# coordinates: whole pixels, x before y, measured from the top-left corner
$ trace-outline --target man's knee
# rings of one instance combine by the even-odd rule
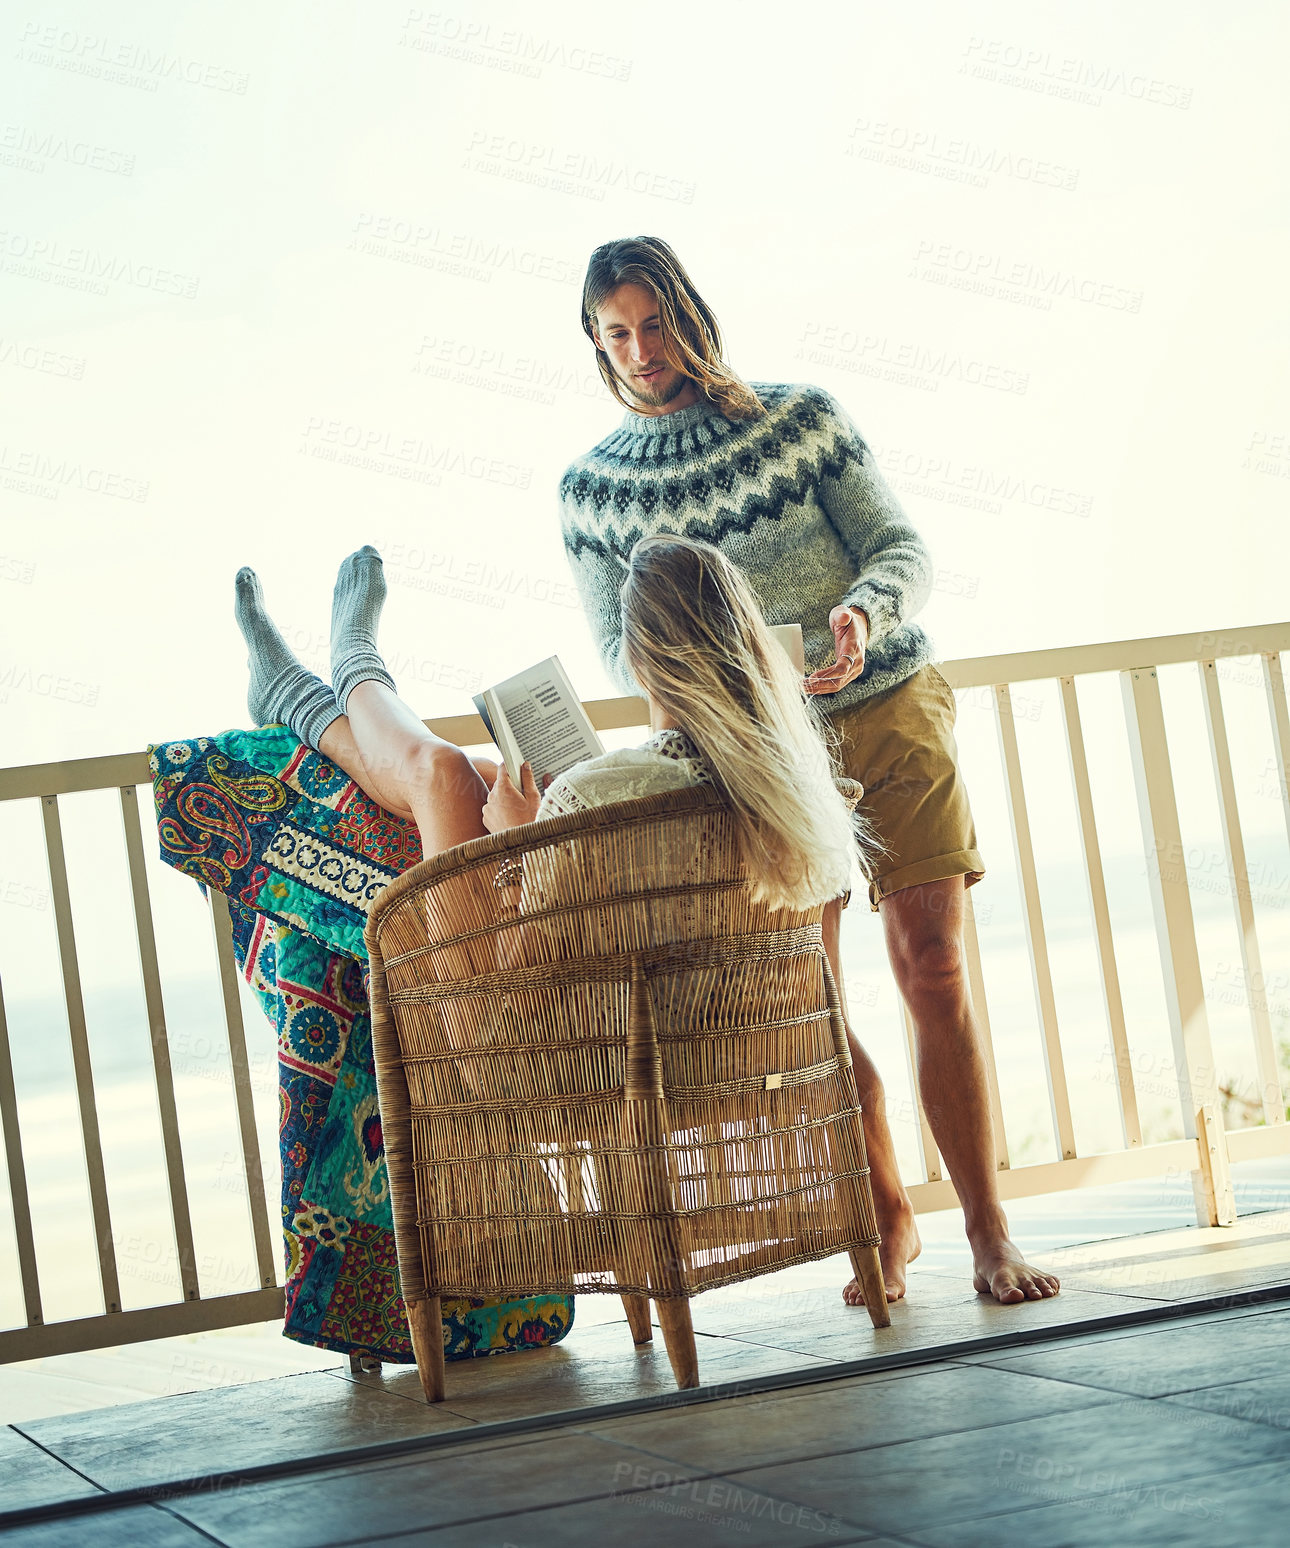
[[[964,974],[964,961],[961,941],[946,933],[932,932],[901,943],[895,953],[895,967],[901,989],[907,996],[912,993],[922,996],[955,995],[961,992]]]

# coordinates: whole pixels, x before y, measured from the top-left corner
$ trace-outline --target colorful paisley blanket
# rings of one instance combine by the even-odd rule
[[[403,1363],[413,1360],[400,1290],[371,1044],[364,928],[368,904],[393,877],[422,859],[416,826],[377,807],[338,767],[301,744],[285,726],[149,745],[162,860],[228,897],[237,963],[278,1034],[282,1208],[286,1255],[286,1337],[318,1347]],[[556,1343],[573,1325],[572,1297],[541,1296],[507,1301],[460,1299],[443,1301],[445,1355],[457,1359]]]

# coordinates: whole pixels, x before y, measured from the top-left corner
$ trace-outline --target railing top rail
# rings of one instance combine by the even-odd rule
[[[939,662],[937,667],[955,689],[1253,655],[1290,650],[1290,620],[1218,630],[1053,648]],[[0,801],[46,796],[151,783],[146,752],[133,752],[0,769]],[[586,701],[588,715],[597,730],[623,729],[646,723],[645,700],[631,696]],[[479,746],[491,741],[480,716],[474,713],[430,719],[424,723],[436,734],[461,746]]]
[[[1272,653],[1290,650],[1290,621],[1190,633],[1072,646],[962,659],[937,665],[952,687],[965,688],[1040,679]]]

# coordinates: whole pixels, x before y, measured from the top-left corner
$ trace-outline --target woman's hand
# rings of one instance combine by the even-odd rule
[[[869,633],[868,617],[863,611],[841,604],[830,612],[829,621],[835,639],[837,660],[833,665],[819,669],[803,679],[807,694],[834,693],[862,675],[865,659],[865,648]]]
[[[536,817],[541,798],[530,763],[526,760],[521,765],[521,788],[517,789],[504,764],[499,765],[487,800],[482,809],[482,819],[486,830],[495,833],[533,821]]]

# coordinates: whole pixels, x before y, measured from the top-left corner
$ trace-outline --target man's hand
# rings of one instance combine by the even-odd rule
[[[541,798],[530,763],[526,759],[521,765],[521,788],[517,789],[504,763],[500,764],[487,800],[482,809],[482,818],[485,828],[494,834],[535,820]]]
[[[869,634],[869,623],[866,613],[856,608],[841,605],[830,611],[829,620],[836,644],[836,663],[813,672],[803,680],[807,693],[833,694],[862,675],[865,659],[865,649]]]

